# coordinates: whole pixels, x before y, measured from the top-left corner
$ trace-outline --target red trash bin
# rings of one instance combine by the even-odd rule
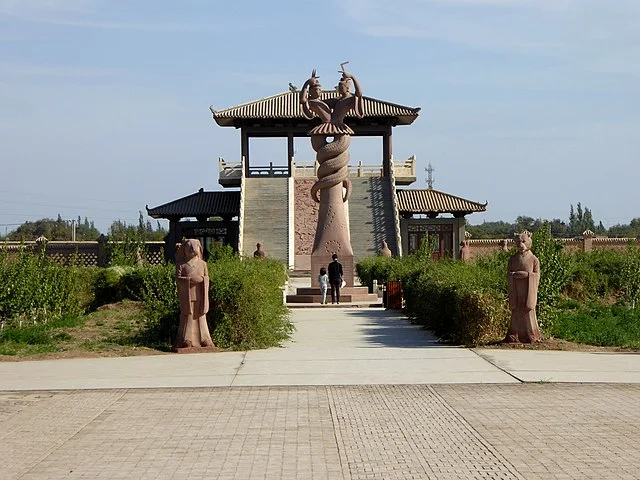
[[[388,309],[402,309],[402,287],[401,282],[397,281],[387,281],[386,284],[386,302],[385,307]]]

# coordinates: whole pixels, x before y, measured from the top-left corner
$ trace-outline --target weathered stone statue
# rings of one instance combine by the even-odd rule
[[[256,249],[253,254],[254,257],[258,258],[262,258],[266,257],[266,253],[263,247],[263,244],[259,242],[256,245]]]
[[[364,114],[361,88],[355,77],[350,73],[345,71],[343,63],[342,76],[338,85],[338,97],[322,98],[322,88],[315,70],[302,87],[299,96],[303,114],[309,120],[317,116],[323,122],[309,131],[312,146],[316,153],[316,158],[319,164],[317,182],[311,187],[311,196],[319,205],[318,220],[311,258],[311,270],[316,273],[320,267],[328,265],[333,254],[337,254],[341,259],[345,267],[345,280],[348,286],[353,286],[353,252],[350,242],[349,228],[344,204],[349,198],[351,191],[348,168],[350,137],[355,132],[343,121],[349,111],[354,110],[356,115],[361,118]],[[354,85],[355,93],[350,93],[351,83]]]
[[[511,343],[530,343],[539,341],[541,337],[536,315],[537,296],[540,277],[540,264],[538,259],[531,251],[532,240],[529,231],[516,235],[515,242],[519,251],[511,257],[508,262],[507,276],[509,291],[509,303],[511,311],[511,323],[504,342]]]
[[[210,335],[207,323],[206,315],[209,309],[209,279],[207,263],[203,259],[203,252],[199,240],[189,239],[181,244],[176,256],[176,279],[180,308],[180,321],[176,341],[174,346],[176,350],[205,347],[213,347],[213,342]]]
[[[381,256],[388,257],[392,257],[392,253],[387,244],[385,240],[383,240],[382,243],[382,247],[378,254]]]
[[[460,242],[460,247],[459,259],[463,261],[468,261],[470,258],[470,253],[469,242],[466,240],[464,240]]]

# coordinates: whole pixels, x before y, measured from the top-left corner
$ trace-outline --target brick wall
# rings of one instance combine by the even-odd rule
[[[583,237],[578,238],[564,239],[559,239],[564,245],[564,252],[586,251],[590,251],[594,249],[602,249],[625,250],[630,243],[640,246],[640,239],[629,238]],[[468,239],[471,258],[489,254],[505,249],[510,250],[514,244],[513,239]]]

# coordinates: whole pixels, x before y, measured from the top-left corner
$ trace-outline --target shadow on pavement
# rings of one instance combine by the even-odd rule
[[[361,327],[366,341],[372,344],[372,346],[381,346],[400,348],[416,348],[439,347],[445,346],[439,342],[437,337],[433,333],[418,326],[410,324],[410,321],[399,312],[391,312],[387,310],[377,310],[372,309],[364,311],[349,311],[344,313],[347,315],[360,318],[366,318],[366,323]]]

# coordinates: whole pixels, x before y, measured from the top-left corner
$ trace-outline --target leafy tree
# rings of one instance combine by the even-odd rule
[[[525,216],[517,216],[516,220],[514,233],[521,232],[525,230],[532,232],[538,230],[543,223],[543,222],[547,222],[540,219],[535,219],[531,217]]]
[[[122,240],[126,238],[136,238],[142,241],[159,241],[163,240],[167,233],[158,220],[155,231],[150,220],[145,220],[142,212],[140,211],[137,225],[129,225],[126,221],[118,220],[113,221],[109,229],[109,236],[116,240]]]
[[[584,210],[580,202],[578,202],[575,211],[572,204],[570,205],[569,228],[569,233],[575,236],[580,235],[587,230],[595,231],[596,229],[592,214],[589,208],[585,207]]]
[[[565,237],[569,236],[569,228],[566,223],[559,219],[553,219],[550,223],[551,233],[553,237]]]
[[[7,235],[7,239],[13,241],[32,241],[41,236],[45,236],[48,240],[59,241],[68,241],[72,239],[72,226],[70,222],[63,220],[59,214],[57,219],[45,218],[32,222],[28,221],[19,226],[18,228]],[[86,220],[84,224],[78,223],[76,230],[76,240],[94,240],[98,238],[100,233],[95,227],[93,223]]]
[[[628,225],[620,224],[615,225],[609,228],[609,234],[613,236],[619,237],[638,238],[640,235],[640,217],[632,219]]]
[[[513,224],[502,221],[496,221],[492,222],[484,222],[479,225],[467,225],[465,230],[469,231],[474,239],[499,238],[507,238],[512,236],[515,231],[515,228]]]

